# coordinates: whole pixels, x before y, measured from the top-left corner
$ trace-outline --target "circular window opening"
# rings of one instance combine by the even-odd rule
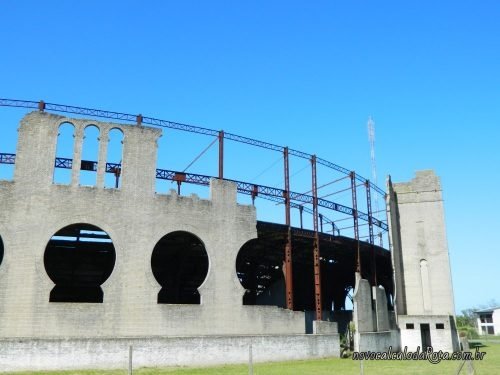
[[[4,252],[4,247],[1,235],[0,236],[0,265],[2,264]]]
[[[101,286],[111,274],[114,267],[116,256],[112,241],[107,233],[98,227],[90,224],[74,224],[63,228],[54,234],[47,245],[44,256],[44,263],[47,274],[56,285],[50,293],[50,302],[78,302],[103,303],[103,293]]]
[[[200,304],[200,296],[197,288],[203,283],[207,275],[209,263],[207,253],[203,244],[199,238],[190,233],[182,231],[177,231],[168,234],[161,238],[159,242],[155,245],[152,255],[151,264],[153,274],[157,281],[162,287],[159,293],[157,302],[160,304]]]
[[[244,244],[240,249],[236,261],[236,270],[237,276],[241,284],[246,291],[243,297],[243,305],[269,305],[285,307],[285,284],[283,270],[283,246],[270,242],[258,239],[252,239]]]

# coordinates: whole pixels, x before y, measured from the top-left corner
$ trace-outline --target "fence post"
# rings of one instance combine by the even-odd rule
[[[133,370],[132,369],[132,362],[133,348],[131,344],[129,347],[129,357],[128,374],[131,375],[132,375]]]
[[[249,375],[253,375],[253,355],[252,344],[250,341],[249,350]]]

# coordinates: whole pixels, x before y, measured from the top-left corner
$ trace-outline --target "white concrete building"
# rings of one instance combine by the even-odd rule
[[[474,312],[477,316],[477,329],[479,335],[500,335],[500,307],[494,307],[476,311]]]

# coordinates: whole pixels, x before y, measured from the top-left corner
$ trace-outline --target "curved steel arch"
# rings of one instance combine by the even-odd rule
[[[49,110],[57,112],[69,113],[110,119],[148,124],[151,125],[217,137],[220,136],[220,132],[212,129],[176,122],[137,115],[128,114],[117,112],[66,105],[51,103],[46,103],[43,101],[35,101],[11,99],[4,99],[0,98],[0,106],[29,108],[42,110]],[[239,135],[231,133],[223,132],[224,139],[230,140],[275,151],[283,152],[285,147]],[[316,158],[317,162],[322,165],[346,175],[348,175],[352,172],[345,168],[321,158]],[[356,174],[356,180],[362,183],[369,183],[370,187],[380,194],[385,196],[384,190],[379,187],[360,175]],[[310,160],[313,155],[293,149],[287,150],[291,155]]]
[[[347,176],[379,194],[385,197],[385,193],[382,189],[363,177],[347,169],[329,161],[301,151],[231,133],[176,122],[137,115],[51,103],[12,99],[0,99],[0,106],[37,109],[41,111],[49,110],[57,112],[77,114],[93,117],[97,117],[122,121],[135,122],[139,125],[145,124],[205,135],[212,136],[219,139],[219,147],[221,147],[221,142],[225,139],[291,155],[304,159],[310,160]],[[258,196],[280,203],[286,204],[288,199],[289,206],[313,213],[315,211],[303,206],[307,204],[342,213],[367,222],[371,229],[372,224],[384,231],[388,230],[388,224],[372,216],[371,207],[367,213],[357,210],[357,207],[349,207],[336,202],[316,197],[316,196],[248,182],[225,179],[236,183],[239,193],[251,195],[253,199]],[[156,169],[156,178],[161,179],[207,186],[211,178],[222,178],[221,165],[219,165],[219,177],[187,173],[161,169]],[[55,163],[55,168],[71,168],[72,159],[56,158]],[[15,154],[0,154],[0,163],[15,164]],[[106,172],[113,173],[122,165],[114,163],[107,163]],[[322,216],[326,223],[332,223],[334,232],[336,228],[334,222],[325,216]],[[358,185],[351,188],[355,190]],[[371,242],[374,236],[371,234]]]

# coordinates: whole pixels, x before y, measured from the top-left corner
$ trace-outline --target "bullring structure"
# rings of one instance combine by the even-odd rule
[[[150,118],[46,103],[0,99],[0,105],[39,109],[26,115],[20,123],[16,154],[0,153],[0,164],[15,164],[13,181],[0,181],[0,301],[0,360],[7,364],[4,370],[17,369],[89,367],[93,368],[120,367],[125,363],[128,345],[134,345],[138,365],[166,365],[244,361],[251,342],[257,361],[339,355],[339,332],[344,333],[348,322],[354,318],[358,350],[438,343],[445,350],[456,349],[453,299],[439,182],[432,172],[422,172],[408,185],[388,183],[388,194],[359,175],[317,156],[228,133]],[[158,142],[162,127],[212,136],[218,144],[218,175],[211,176],[157,168]],[[224,142],[233,141],[271,150],[283,154],[283,187],[227,179],[224,173]],[[310,190],[298,193],[291,190],[290,156],[307,159],[311,166]],[[277,202],[285,215],[284,223],[257,220],[255,201],[262,198]],[[318,189],[341,182],[347,183],[348,203],[330,200],[335,193],[319,196]],[[210,187],[209,199],[182,195],[181,186],[188,183]],[[136,122],[132,125],[53,115],[50,111]],[[387,201],[388,222],[371,208],[375,195]],[[58,135],[70,128],[72,142],[66,154],[61,156]],[[121,151],[110,161],[110,134],[119,134]],[[156,190],[155,179],[173,181],[178,188],[167,193]],[[317,170],[319,165],[333,172],[327,183],[318,185]],[[380,245],[387,231],[392,245],[392,253]],[[250,196],[252,204],[238,204],[238,193]],[[312,229],[303,226],[303,213],[312,215]],[[300,226],[292,226],[292,209],[300,214]],[[14,354],[21,349],[29,356],[20,364]],[[346,219],[352,223],[346,236],[340,226]],[[345,304],[350,297],[353,301],[354,317]],[[98,140],[94,148],[87,146],[92,137]],[[76,354],[80,361],[70,360]]]

